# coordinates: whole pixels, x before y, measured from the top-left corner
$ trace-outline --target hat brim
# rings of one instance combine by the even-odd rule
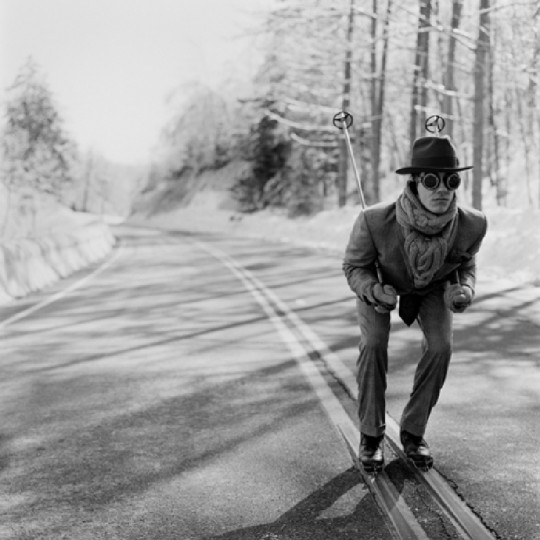
[[[452,168],[436,167],[406,167],[398,169],[395,172],[398,174],[410,174],[422,172],[438,172],[436,171],[458,172],[471,169],[474,167],[472,166],[467,166],[465,167]]]

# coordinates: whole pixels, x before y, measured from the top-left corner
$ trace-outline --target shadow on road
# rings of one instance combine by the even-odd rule
[[[252,527],[234,530],[222,535],[206,537],[205,540],[327,540],[331,539],[340,540],[356,540],[360,538],[381,539],[389,539],[393,538],[385,525],[372,497],[368,496],[362,497],[353,512],[347,515],[330,518],[325,518],[321,516],[325,510],[329,509],[336,501],[362,482],[361,476],[356,469],[352,468],[340,474],[311,494],[273,522]]]

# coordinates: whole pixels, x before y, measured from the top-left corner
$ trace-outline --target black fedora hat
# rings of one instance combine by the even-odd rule
[[[396,170],[396,174],[408,174],[425,171],[461,171],[474,168],[471,166],[460,167],[456,153],[456,149],[448,136],[437,137],[431,136],[427,136],[416,139],[413,144],[411,156],[411,165]]]

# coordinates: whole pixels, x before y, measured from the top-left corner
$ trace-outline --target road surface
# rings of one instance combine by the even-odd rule
[[[353,378],[358,338],[353,299],[341,272],[341,255],[252,239],[118,226],[119,246],[105,262],[1,309],[0,406],[0,539],[246,539],[255,540],[392,538],[392,525],[363,477],[352,466],[351,457],[324,400],[293,347],[302,347],[279,317],[286,311],[343,363]],[[528,540],[540,537],[539,362],[540,288],[500,288],[499,284],[481,282],[473,310],[456,318],[455,351],[448,380],[427,432],[438,470],[495,538]],[[407,467],[398,458],[389,461],[388,475],[428,539],[460,537]],[[388,414],[397,419],[411,387],[420,338],[418,328],[408,329],[395,318],[390,348]],[[348,416],[355,422],[354,402],[322,367],[320,373]]]

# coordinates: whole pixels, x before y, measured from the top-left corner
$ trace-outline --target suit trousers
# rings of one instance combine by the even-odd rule
[[[417,319],[423,334],[422,354],[416,368],[412,391],[403,412],[400,423],[400,428],[418,436],[423,436],[432,410],[438,400],[441,389],[445,381],[452,353],[453,333],[453,314],[444,304],[442,289],[436,289],[422,298]],[[390,331],[390,314],[378,314],[373,307],[357,299],[357,311],[361,334],[357,367],[358,399],[358,410],[361,432],[371,436],[379,436],[384,434],[386,405],[385,395],[387,386],[388,358],[388,347]]]

